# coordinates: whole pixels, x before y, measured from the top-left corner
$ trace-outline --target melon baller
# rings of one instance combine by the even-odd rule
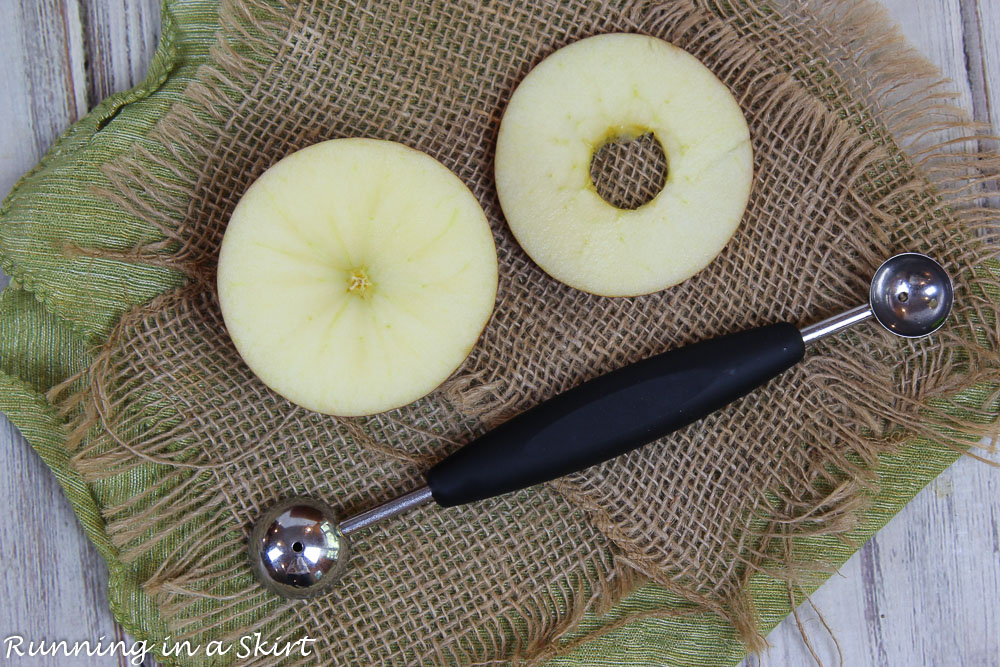
[[[249,541],[249,557],[254,574],[266,588],[287,598],[311,598],[331,591],[350,557],[349,535],[433,500],[444,508],[464,504],[537,485],[621,455],[700,419],[744,395],[801,361],[805,346],[873,317],[886,330],[901,337],[916,338],[938,331],[950,314],[954,297],[952,281],[943,267],[929,256],[907,252],[888,259],[876,271],[871,282],[868,303],[800,330],[788,322],[763,326],[669,351],[601,376],[538,405],[464,446],[431,468],[426,475],[426,485],[338,523],[335,511],[328,504],[306,497],[290,497],[270,508],[255,522]]]

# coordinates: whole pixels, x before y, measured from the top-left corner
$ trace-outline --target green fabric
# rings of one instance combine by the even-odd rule
[[[141,468],[129,475],[87,484],[70,466],[65,444],[68,425],[43,396],[48,389],[86,367],[91,362],[90,349],[105,340],[122,312],[184,282],[181,276],[168,269],[90,257],[71,251],[75,247],[106,247],[126,249],[159,235],[141,220],[109,206],[99,191],[107,182],[99,167],[137,144],[155,152],[163,149],[146,137],[164,112],[179,99],[212,45],[217,27],[216,0],[166,0],[164,7],[163,36],[147,78],[138,88],[111,97],[67,131],[35,169],[25,176],[8,196],[0,213],[0,266],[17,281],[0,297],[0,406],[56,474],[88,534],[110,566],[109,600],[115,616],[132,635],[156,644],[169,634],[140,584],[153,573],[157,559],[171,550],[169,544],[132,564],[124,564],[105,532],[100,508],[135,494],[149,473]],[[552,665],[684,664],[697,665],[736,664],[745,653],[732,628],[713,615],[702,615],[639,620],[582,645],[573,653],[554,659]],[[834,537],[799,540],[799,551],[841,564],[925,485],[958,457],[953,451],[926,441],[915,441],[895,455],[884,457],[878,471],[879,489],[849,543]],[[602,619],[588,614],[578,630],[578,635],[631,613],[660,610],[684,603],[656,585],[646,585],[626,598]],[[753,580],[753,595],[768,630],[790,612],[787,587],[781,582],[758,574]]]
[[[118,479],[88,485],[69,464],[71,454],[65,447],[67,425],[43,396],[45,391],[91,363],[90,348],[105,339],[116,321],[125,310],[183,282],[180,276],[168,270],[84,257],[68,257],[64,250],[69,244],[98,248],[113,237],[122,248],[157,236],[134,218],[110,207],[94,189],[106,182],[99,167],[136,144],[154,146],[146,137],[161,115],[179,99],[214,42],[217,27],[217,2],[210,0],[163,3],[162,37],[146,78],[137,88],[107,98],[63,135],[36,166],[17,183],[0,208],[0,265],[14,280],[0,298],[0,411],[4,412],[54,472],[87,533],[109,565],[109,603],[115,617],[132,636],[152,644],[169,634],[155,607],[139,585],[151,574],[151,563],[124,564],[105,531],[101,508],[111,499],[134,495]],[[142,487],[141,469],[128,486]]]

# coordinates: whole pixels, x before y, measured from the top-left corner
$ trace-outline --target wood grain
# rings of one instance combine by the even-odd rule
[[[972,92],[972,107],[976,120],[992,123],[994,129],[1000,129],[1000,40],[1000,5],[994,0],[965,0],[962,4],[963,30],[963,49],[969,84]]]
[[[112,93],[128,89],[137,84],[145,75],[151,55],[156,47],[160,26],[159,3],[152,0],[84,0],[81,4],[81,17],[84,28],[84,51],[87,64],[87,101],[89,108],[94,106]]]
[[[0,188],[5,194],[22,174],[31,168],[63,130],[109,93],[133,87],[143,76],[155,47],[159,23],[159,0],[88,0],[82,3],[71,0],[6,0],[0,4],[0,43],[4,52],[0,62],[0,118]],[[0,414],[0,501],[5,510],[0,521],[0,544],[5,545],[0,583],[0,639],[16,634],[31,639],[111,642],[126,636],[111,615],[107,600],[107,567],[83,531],[53,475],[6,418]],[[126,665],[128,657],[91,657],[73,658],[73,665]],[[6,286],[8,278],[0,272],[0,286]],[[49,664],[64,664],[58,658],[51,658]],[[44,665],[44,659],[34,658],[31,663]]]
[[[6,93],[3,97],[2,150],[0,154],[0,189],[7,192],[19,176],[32,166],[64,129],[86,112],[86,83],[80,15],[76,3],[68,1],[44,2],[22,0],[16,3],[4,3],[1,10],[0,35],[6,54],[0,61],[0,85]]]
[[[994,630],[1000,621],[1000,473],[970,460],[959,461],[929,486],[813,596],[839,641],[846,665],[1000,665],[1000,637]],[[109,93],[131,87],[142,78],[153,51],[159,26],[159,0],[6,0],[0,4],[0,86],[6,93],[0,100],[0,191],[5,192],[33,165],[61,131]],[[6,509],[0,522],[0,539],[6,547],[0,581],[0,639],[12,634],[51,639],[113,639],[122,633],[107,609],[106,567],[84,535],[52,475],[7,420],[0,415],[0,496]],[[962,95],[961,102],[978,118],[1000,131],[1000,3],[995,0],[884,0],[886,6],[916,47],[940,66]],[[813,662],[790,618],[769,635],[773,649],[749,665],[809,665]],[[838,664],[836,646],[806,604],[800,611],[816,649],[826,664]],[[126,661],[97,657],[72,662],[81,665],[121,665]]]

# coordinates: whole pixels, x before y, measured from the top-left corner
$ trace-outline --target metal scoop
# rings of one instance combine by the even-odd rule
[[[350,554],[348,535],[433,500],[445,507],[468,503],[524,488],[580,470],[635,449],[710,414],[801,361],[806,345],[873,317],[887,330],[902,337],[915,338],[931,334],[942,326],[951,312],[954,294],[951,279],[942,266],[928,256],[908,252],[888,259],[876,272],[870,286],[869,303],[800,330],[790,323],[764,326],[666,352],[589,381],[523,413],[447,457],[428,471],[425,486],[340,522],[329,505],[303,496],[286,499],[265,512],[254,525],[249,541],[249,555],[253,571],[265,587],[287,598],[310,598],[329,592],[343,571]]]

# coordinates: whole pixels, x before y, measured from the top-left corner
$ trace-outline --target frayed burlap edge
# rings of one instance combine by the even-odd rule
[[[910,151],[911,168],[919,169],[942,193],[941,212],[969,231],[992,233],[996,213],[980,206],[1000,167],[1000,157],[978,150],[981,127],[963,118],[964,113],[948,101],[953,97],[932,66],[907,48],[898,34],[886,36],[884,11],[867,3],[839,3],[811,8],[816,15],[837,19],[826,22],[832,44],[839,41],[874,45],[856,53],[858,68],[870,72],[872,100],[881,106],[882,119],[901,146],[913,145],[929,134],[947,130],[969,132],[966,136]],[[183,141],[185,136],[210,133],[232,119],[221,111],[225,90],[252,88],[253,80],[238,77],[243,67],[228,67],[237,59],[258,57],[266,75],[267,54],[238,53],[233,45],[221,41],[211,53],[219,68],[206,67],[204,79],[191,85],[187,93],[192,105],[181,105],[154,131],[169,153],[159,156],[140,148],[132,158],[107,165],[105,172],[113,187],[101,193],[127,211],[156,225],[165,234],[164,240],[126,253],[82,249],[125,260],[167,266],[188,273],[193,283],[209,283],[214,275],[190,274],[191,258],[173,251],[179,246],[190,252],[205,251],[204,246],[191,245],[173,219],[163,213],[183,202],[186,182],[197,176],[178,171],[174,165],[188,163],[201,146]],[[817,486],[817,496],[788,505],[794,512],[761,532],[772,544],[760,549],[774,566],[765,571],[805,590],[814,587],[813,575],[824,570],[818,564],[798,565],[791,540],[796,536],[826,532],[839,534],[848,531],[872,480],[870,466],[877,464],[877,450],[863,457],[863,465],[849,466],[856,479],[831,489],[826,483]],[[981,419],[957,420],[942,409],[928,406],[925,422],[912,424],[910,435],[919,434],[964,452],[983,436],[996,437],[995,426]],[[520,657],[534,664],[574,649],[582,643],[651,613],[641,613],[563,645],[557,640],[574,628],[583,606],[567,614],[564,628],[525,649]],[[764,646],[750,599],[732,600],[728,609],[675,587],[676,591],[704,609],[710,609],[731,620],[753,650]],[[994,307],[987,294],[998,291],[997,273],[984,262],[997,252],[990,237],[975,252],[979,293],[969,296],[983,299],[983,325],[993,326],[988,313]],[[221,15],[225,27],[238,34],[251,14],[256,25],[280,27],[280,13],[268,15],[268,5],[257,5],[250,9],[228,3]],[[98,424],[95,406],[101,391],[92,381],[90,393],[72,400],[61,399],[64,409],[84,409],[74,432],[77,445]],[[614,533],[615,527],[601,518],[602,509],[559,482],[555,486],[583,507],[606,532]],[[888,100],[904,78],[910,84],[925,82],[919,93],[892,104]],[[150,166],[171,171],[170,186],[153,192],[135,186],[145,179],[164,184],[163,174]],[[632,20],[640,26],[643,14],[654,9],[649,2],[632,6]],[[994,384],[997,361],[995,353],[989,368],[983,369],[979,381]],[[474,409],[478,401],[475,395],[456,394],[465,407]],[[606,607],[625,590],[610,592],[598,607]],[[951,149],[964,142],[978,147],[961,153]],[[747,567],[745,579],[761,569]],[[649,573],[650,566],[636,563],[639,570]],[[982,407],[991,408],[992,396]]]

